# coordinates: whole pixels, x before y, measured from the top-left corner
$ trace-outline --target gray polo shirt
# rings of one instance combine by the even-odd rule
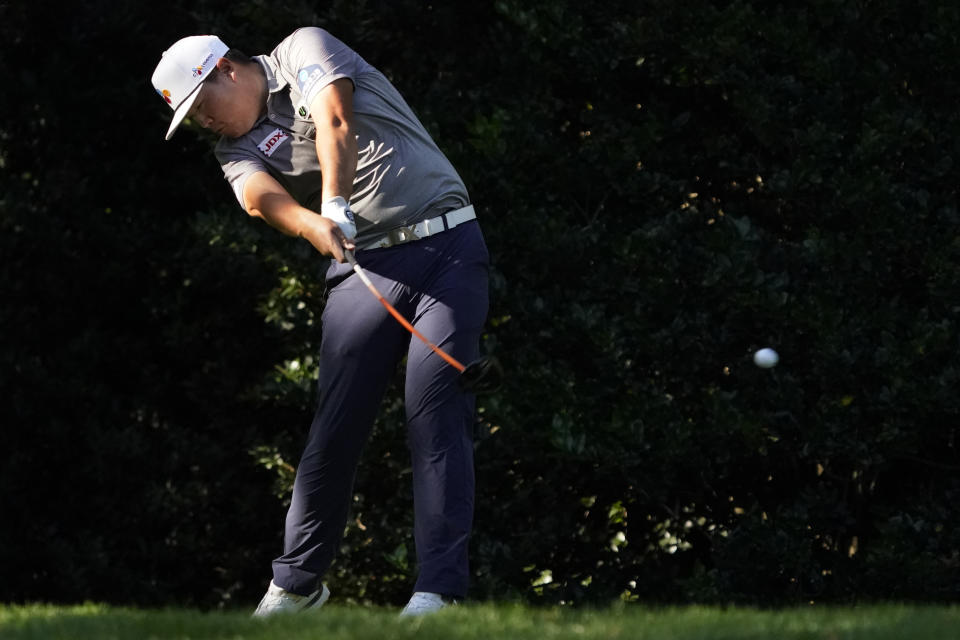
[[[315,130],[308,108],[317,92],[338,78],[349,78],[354,84],[353,110],[358,149],[358,163],[350,203],[356,216],[359,244],[399,226],[411,224],[469,204],[469,195],[460,177],[390,81],[351,49],[321,28],[310,27],[299,29],[281,42],[271,54],[255,57],[266,73],[268,87],[267,112],[248,133],[238,138],[221,137],[214,152],[242,207],[244,181],[257,171],[265,171],[277,179],[302,206],[320,211],[322,179],[315,143]]]

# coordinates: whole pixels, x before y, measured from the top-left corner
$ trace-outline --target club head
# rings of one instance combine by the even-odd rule
[[[459,384],[464,391],[477,394],[483,394],[495,392],[501,387],[503,378],[503,371],[498,361],[494,357],[486,356],[469,363],[459,377]]]

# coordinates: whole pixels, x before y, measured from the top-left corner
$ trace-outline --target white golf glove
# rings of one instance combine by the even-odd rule
[[[344,234],[348,240],[356,237],[357,232],[354,215],[345,199],[339,195],[324,202],[321,207],[321,216],[329,219],[335,222]]]

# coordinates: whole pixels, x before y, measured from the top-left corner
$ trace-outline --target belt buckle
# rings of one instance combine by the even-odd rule
[[[416,225],[413,225],[405,227],[399,227],[390,231],[387,235],[389,243],[387,246],[392,246],[420,239],[415,230]]]

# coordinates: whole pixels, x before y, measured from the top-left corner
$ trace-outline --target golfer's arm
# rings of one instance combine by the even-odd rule
[[[303,236],[320,215],[300,205],[275,178],[262,171],[253,174],[247,178],[243,188],[244,207],[251,216],[260,217],[274,228],[289,236]]]
[[[353,118],[353,82],[346,78],[341,78],[322,88],[310,104],[311,113],[316,129],[316,150],[323,178],[322,191],[322,198],[324,202],[336,196],[341,196],[349,203],[352,192],[358,157],[356,135],[352,128]]]

